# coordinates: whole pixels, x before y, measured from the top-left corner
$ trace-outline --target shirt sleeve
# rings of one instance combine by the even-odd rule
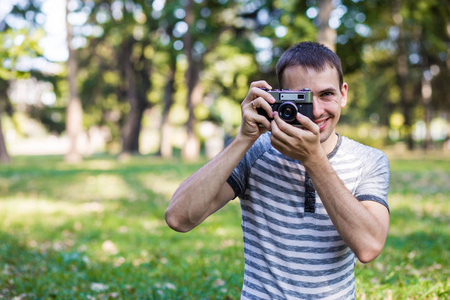
[[[227,180],[230,185],[234,191],[235,197],[243,195],[246,189],[248,179],[251,169],[258,158],[262,155],[271,147],[270,140],[270,133],[268,132],[261,136],[247,152]]]
[[[387,201],[390,177],[389,162],[385,154],[379,150],[371,149],[373,151],[368,151],[364,154],[366,157],[366,162],[363,167],[361,181],[356,190],[355,197],[361,201],[375,201],[385,206],[389,211],[388,201]]]

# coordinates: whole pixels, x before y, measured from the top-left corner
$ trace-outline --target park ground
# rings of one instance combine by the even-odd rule
[[[95,155],[76,165],[63,163],[63,156],[15,156],[10,164],[1,166],[0,171],[0,299],[239,299],[242,284],[243,254],[239,202],[234,201],[190,233],[182,234],[170,230],[164,220],[164,213],[171,195],[181,181],[204,164],[204,160],[193,163],[184,162],[179,159],[165,160],[152,156],[131,157],[126,161],[118,161],[115,156]],[[387,151],[391,167],[391,185],[389,195],[391,218],[390,232],[383,253],[373,262],[355,266],[357,299],[448,299],[450,295],[449,259],[450,255],[450,158],[448,154],[415,152],[406,154]]]

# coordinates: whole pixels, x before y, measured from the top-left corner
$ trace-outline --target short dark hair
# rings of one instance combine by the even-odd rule
[[[276,71],[278,80],[279,88],[283,89],[283,79],[284,71],[288,68],[297,66],[301,66],[306,69],[311,68],[318,72],[323,71],[328,66],[329,66],[337,70],[340,88],[341,90],[343,83],[343,74],[341,62],[339,58],[332,50],[321,44],[313,42],[302,42],[297,44],[296,44],[282,54],[276,66]]]

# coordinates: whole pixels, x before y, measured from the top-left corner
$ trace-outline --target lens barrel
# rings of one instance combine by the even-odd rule
[[[280,118],[287,122],[291,122],[295,120],[298,111],[296,105],[293,103],[289,101],[285,102],[284,102],[280,105],[278,110]]]

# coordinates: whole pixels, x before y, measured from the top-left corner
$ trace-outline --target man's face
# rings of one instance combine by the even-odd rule
[[[306,69],[301,66],[288,68],[284,71],[283,78],[283,87],[292,90],[300,90],[303,88],[309,88],[313,93],[313,121],[320,127],[320,142],[324,144],[333,142],[335,138],[335,128],[339,120],[341,112],[341,108],[345,106],[347,102],[347,90],[348,88],[345,82],[341,88],[339,84],[338,74],[335,68],[328,66],[321,72],[317,72],[313,69]]]

